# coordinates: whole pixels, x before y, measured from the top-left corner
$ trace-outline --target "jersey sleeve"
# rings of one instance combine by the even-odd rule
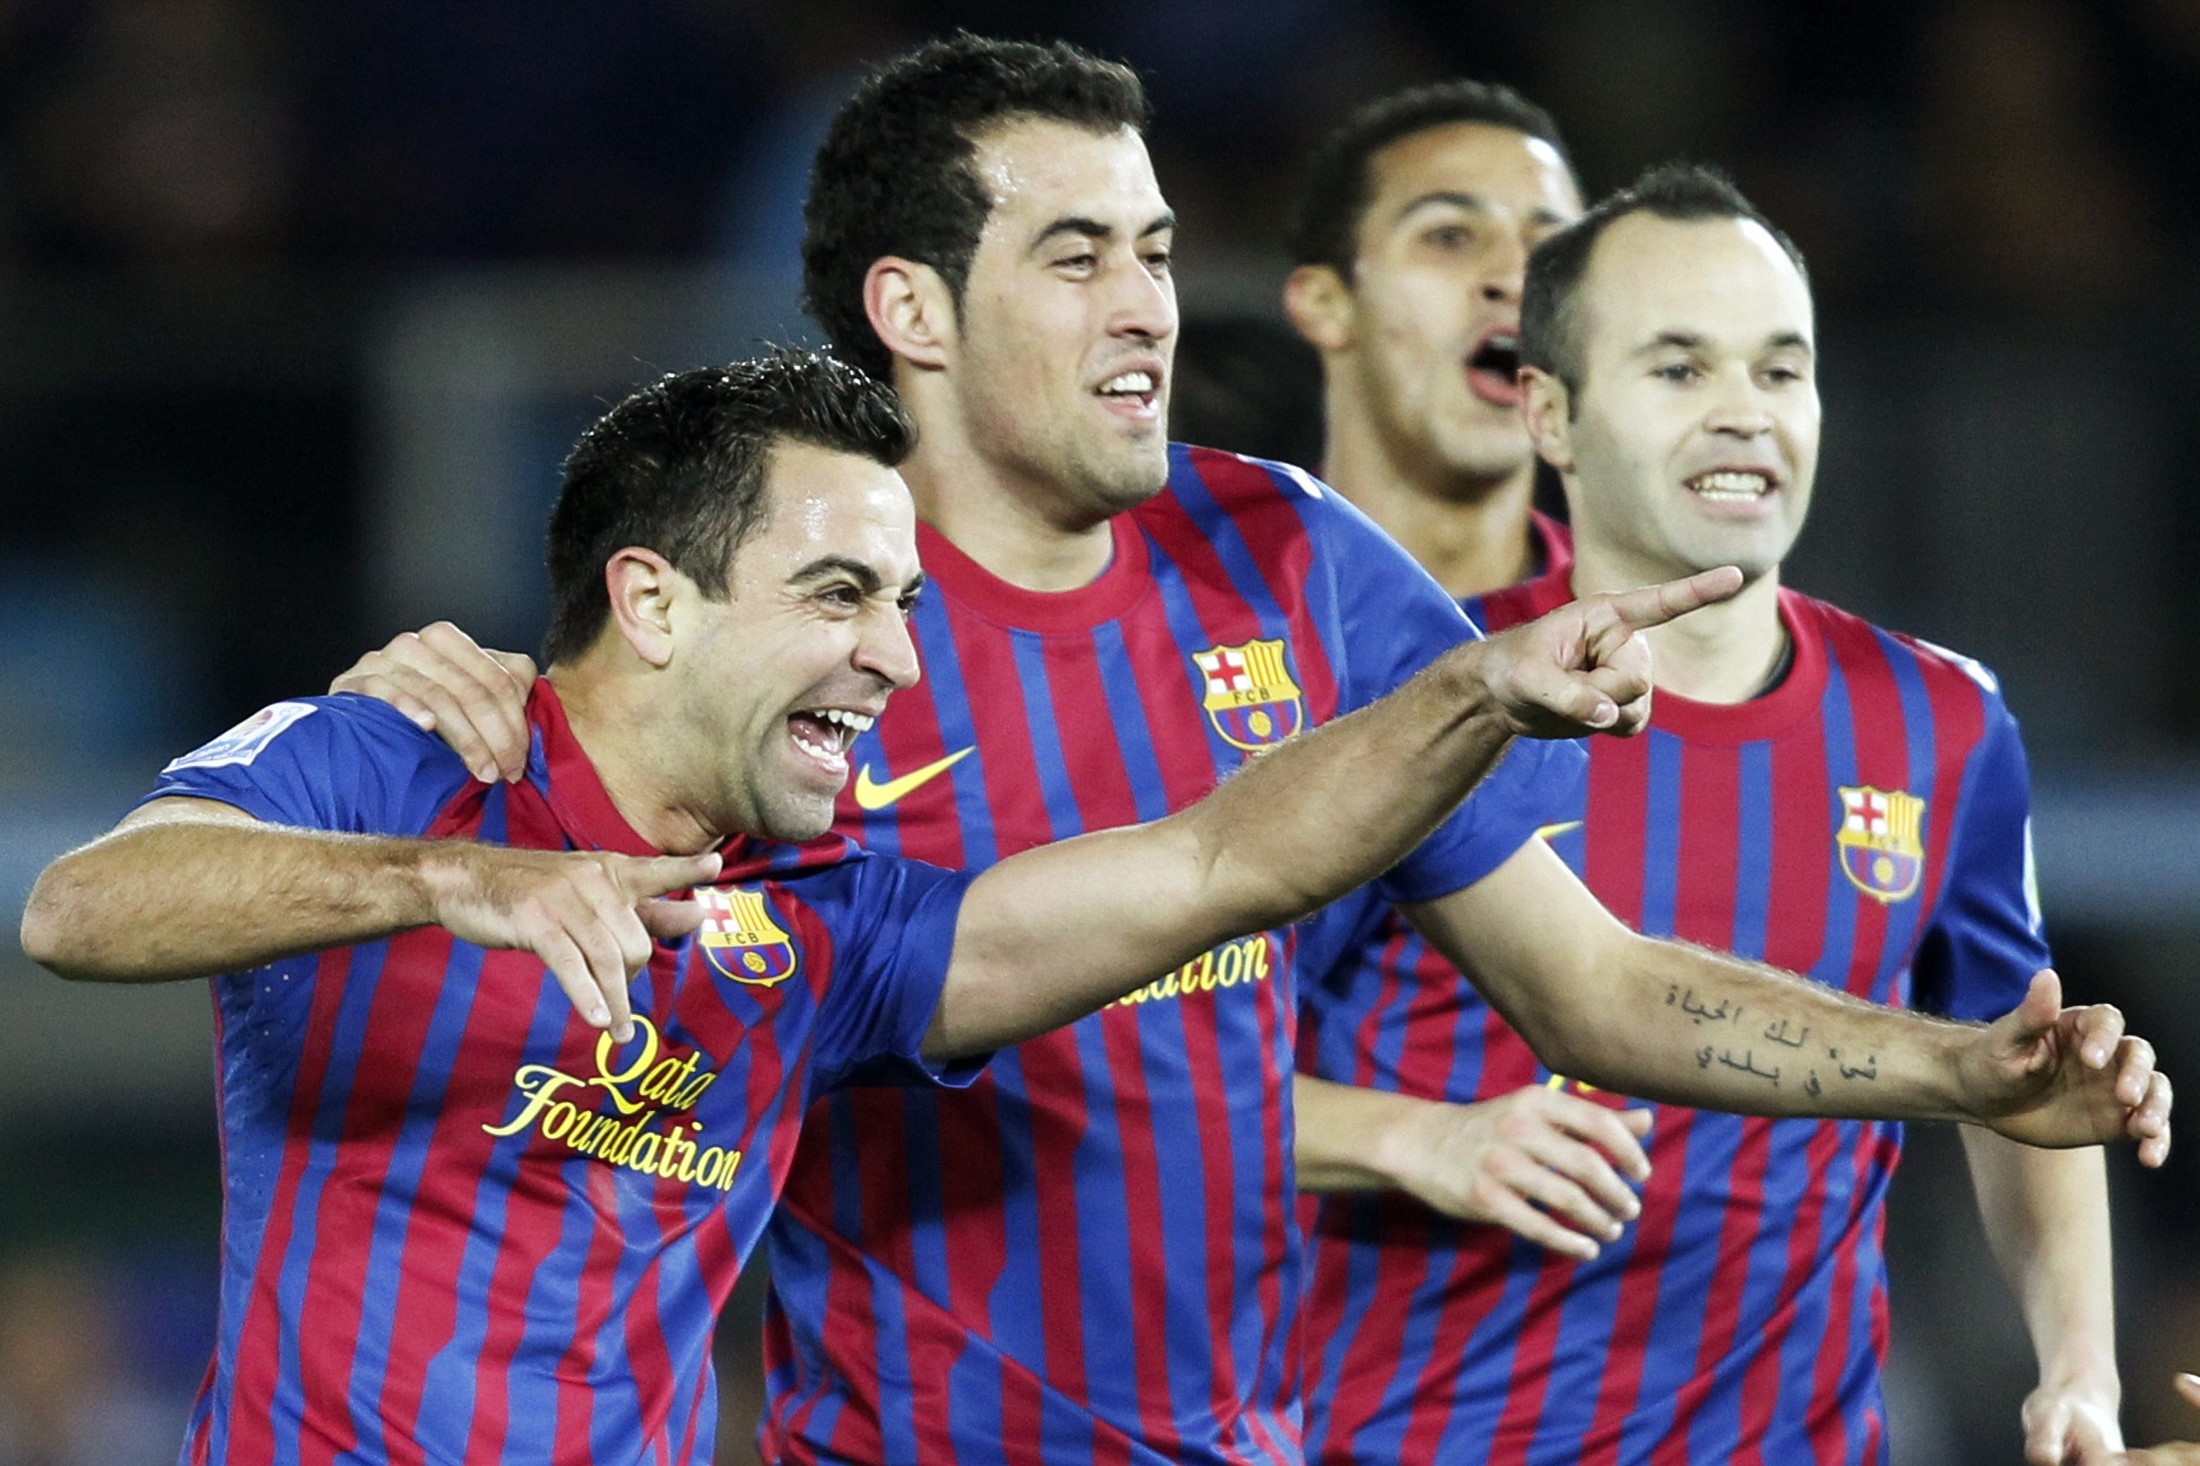
[[[2015,720],[1997,698],[1991,702],[1985,733],[1965,768],[1943,896],[1918,951],[1913,977],[1913,1001],[1918,1008],[1961,1020],[1991,1020],[2018,1006],[2034,972],[2051,964],[2039,911],[2033,864],[2027,763]]]
[[[207,744],[165,766],[145,800],[177,796],[225,802],[266,822],[318,830],[377,835],[414,835],[426,828],[439,808],[471,780],[457,754],[388,705],[372,699],[346,694],[281,702],[269,706]]]
[[[1481,631],[1418,563],[1343,497],[1327,489],[1315,497],[1346,643],[1340,713],[1364,706],[1394,690],[1460,641],[1481,638]],[[1586,758],[1575,742],[1518,739],[1448,821],[1377,884],[1382,894],[1392,901],[1423,902],[1473,884],[1497,868],[1565,808],[1586,771]]]
[[[833,893],[803,891],[832,902],[836,953],[831,982],[821,1013],[812,1067],[817,1092],[842,1085],[929,1082],[955,1086],[968,1085],[984,1067],[984,1056],[939,1063],[925,1059],[919,1052],[943,992],[962,902],[977,872],[953,871],[911,860],[866,853],[836,869]]]

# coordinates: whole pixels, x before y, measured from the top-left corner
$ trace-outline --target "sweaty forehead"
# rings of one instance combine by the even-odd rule
[[[898,584],[916,573],[915,516],[912,499],[899,473],[866,457],[799,442],[782,442],[773,447],[767,490],[767,515],[753,545],[779,574],[791,573],[822,558],[844,558],[873,565],[882,581]]]
[[[1100,133],[1051,119],[1022,118],[999,124],[974,138],[973,168],[991,203],[985,234],[1013,234],[1040,229],[1064,214],[1090,218],[1136,233],[1166,210],[1143,139],[1128,127]]]

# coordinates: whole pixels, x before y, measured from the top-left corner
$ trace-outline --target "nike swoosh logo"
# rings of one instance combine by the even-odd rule
[[[1549,824],[1539,827],[1534,833],[1536,838],[1541,839],[1547,842],[1582,826],[1583,820],[1572,821]]]
[[[868,763],[860,768],[854,786],[854,795],[857,805],[865,811],[877,811],[888,807],[946,771],[975,750],[974,744],[956,751],[937,761],[882,783],[874,782]]]

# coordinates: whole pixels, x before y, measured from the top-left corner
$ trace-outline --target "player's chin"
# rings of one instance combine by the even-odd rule
[[[764,828],[761,833],[772,839],[787,843],[802,843],[822,837],[831,830],[834,814],[834,797],[806,792],[784,791],[767,800],[762,812]]]

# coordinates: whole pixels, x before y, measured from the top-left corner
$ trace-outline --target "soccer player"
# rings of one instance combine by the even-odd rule
[[[1500,627],[1593,592],[1666,577],[1696,562],[1741,564],[1749,589],[1683,634],[1653,636],[1658,693],[1648,738],[1592,749],[1587,789],[1548,826],[1549,840],[1614,913],[1635,926],[1809,972],[1831,989],[1973,1021],[2009,1012],[2047,958],[2031,888],[2025,764],[2015,725],[1984,668],[1782,588],[1778,571],[1810,504],[1819,435],[1812,301],[1800,255],[1717,174],[1687,168],[1655,172],[1539,245],[1527,269],[1523,329],[1525,420],[1542,456],[1561,473],[1574,530],[1574,561],[1467,606]],[[1887,1330],[1881,1208],[1901,1138],[1887,1123],[1742,1119],[1666,1107],[1657,1109],[1640,1217],[1625,1235],[1551,1206],[1535,1245],[1395,1197],[1327,1198],[1315,1226],[1308,1317],[1308,1454],[1317,1460],[1884,1461],[1887,1451],[1879,1377]],[[2023,1305],[2042,1373],[2022,1412],[2027,1460],[2102,1462],[2119,1446],[2104,1170],[2099,1150],[2035,1151],[1969,1128],[1963,1132],[1989,1238]],[[1375,1086],[1405,1110],[1455,1109],[1531,1082],[1568,1085],[1409,932],[1363,901],[1345,939],[1346,962],[1303,988],[1304,1060],[1326,1079]],[[1813,1042],[1784,1021],[1751,1022],[1700,1050],[1706,1065],[1791,1072]],[[1835,1068],[1872,1062],[1845,1050]]]
[[[1356,111],[1322,141],[1308,161],[1289,241],[1295,266],[1286,283],[1285,310],[1323,360],[1326,443],[1322,476],[1393,535],[1452,595],[1462,598],[1524,580],[1567,554],[1562,526],[1532,510],[1535,457],[1518,409],[1519,298],[1526,257],[1535,244],[1582,213],[1581,194],[1558,129],[1549,114],[1504,86],[1458,79],[1393,93]]]
[[[805,252],[809,303],[841,352],[896,386],[921,435],[903,471],[916,497],[929,590],[912,624],[929,675],[854,746],[857,776],[836,828],[876,848],[966,866],[1175,808],[1291,735],[1378,696],[1469,626],[1447,595],[1348,504],[1294,470],[1166,443],[1163,426],[1177,311],[1168,266],[1174,224],[1143,147],[1144,99],[1132,73],[1074,50],[963,37],[923,47],[874,73],[840,112],[814,169]],[[811,1115],[773,1228],[764,1456],[795,1461],[1294,1461],[1299,1453],[1294,1330],[1301,1276],[1289,1146],[1297,935],[1277,929],[1206,952],[1083,1022],[1004,1054],[966,1091],[862,1090],[832,1095]],[[1697,1019],[1664,1001],[1669,990],[1813,1023],[1859,1012],[1809,986],[1674,944],[1640,941],[1604,914],[1534,835],[1547,783],[1574,776],[1546,744],[1515,745],[1448,826],[1385,879],[1385,894],[1408,902],[1567,1071],[1689,1099],[1751,1106],[1980,1113],[2005,1103],[1979,1090],[1959,1031],[1882,1013],[1885,1062],[1896,1052],[1939,1100],[1891,1095],[1888,1071],[1828,1077],[1842,1097],[1696,1060]],[[496,769],[514,755],[469,708],[513,697],[510,677],[451,631],[372,657],[360,673]],[[2131,1071],[2093,1126],[2142,1134],[2151,1156],[2167,1123],[2151,1080]],[[2045,1023],[2057,1000],[2043,979],[2032,1018]]]
[[[890,391],[832,359],[805,353],[670,377],[613,408],[575,450],[552,522],[550,668],[525,708],[532,742],[522,780],[480,785],[442,743],[385,704],[348,696],[279,703],[164,770],[151,796],[110,835],[53,863],[34,888],[23,922],[24,949],[65,976],[112,982],[215,978],[226,1193],[219,1345],[191,1422],[184,1460],[708,1461],[715,1421],[710,1326],[781,1187],[807,1102],[850,1081],[893,1073],[966,1084],[965,1058],[1080,1015],[1223,942],[1288,921],[1378,873],[1436,825],[1515,735],[1639,724],[1648,663],[1634,629],[1739,586],[1731,569],[1449,652],[1382,705],[1307,735],[1175,816],[1026,853],[973,876],[864,853],[824,834],[849,771],[848,746],[918,674],[905,620],[920,589],[912,501],[895,471],[912,433]]]
[[[1535,244],[1581,214],[1580,191],[1554,119],[1507,87],[1463,79],[1406,89],[1362,106],[1322,141],[1309,160],[1290,237],[1296,264],[1286,285],[1286,311],[1322,359],[1327,447],[1324,478],[1400,542],[1452,595],[1463,598],[1571,565],[1566,527],[1532,509],[1536,458],[1517,404],[1519,305],[1526,260]],[[1611,1235],[1637,1207],[1623,1176],[1640,1179],[1648,1169],[1639,1141],[1650,1112],[1612,1109],[1546,1086],[1527,1085],[1470,1105],[1418,1105],[1301,1074],[1295,1084],[1297,1177],[1302,1191],[1395,1187],[1457,1217],[1500,1223],[1549,1246],[1581,1246],[1586,1235]],[[1411,943],[1411,929],[1394,917],[1371,940]]]

